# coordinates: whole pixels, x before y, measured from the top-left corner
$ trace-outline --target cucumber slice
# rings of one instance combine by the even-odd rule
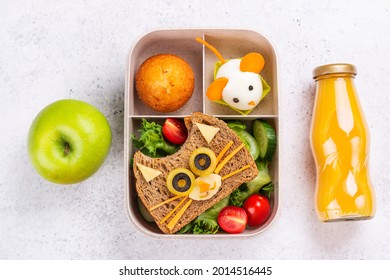
[[[273,156],[276,149],[276,145],[277,143],[275,130],[273,128],[268,122],[261,120],[255,120],[253,124],[253,135],[257,142],[260,150],[260,158],[265,159],[263,160],[271,161]]]
[[[240,132],[239,131],[238,135],[241,140],[249,151],[255,161],[259,156],[260,154],[260,152],[259,148],[255,139],[251,134],[244,130]]]
[[[243,142],[255,161],[258,157],[259,157],[260,153],[259,147],[256,140],[250,133],[245,130],[246,126],[241,123],[237,121],[235,122],[229,122],[227,123],[228,127],[232,129],[239,137],[242,142]]]
[[[142,216],[146,221],[150,223],[154,223],[155,222],[153,218],[149,212],[144,205],[139,197],[137,197],[138,209]]]

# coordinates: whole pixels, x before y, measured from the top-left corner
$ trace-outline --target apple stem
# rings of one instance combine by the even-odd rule
[[[70,151],[70,147],[69,143],[65,143],[65,150],[64,150],[66,157],[68,155]]]

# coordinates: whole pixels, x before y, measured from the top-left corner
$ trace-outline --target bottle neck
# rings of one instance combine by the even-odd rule
[[[341,78],[350,79],[354,79],[355,75],[351,73],[335,73],[333,74],[327,74],[316,77],[315,81],[325,80],[330,79]]]

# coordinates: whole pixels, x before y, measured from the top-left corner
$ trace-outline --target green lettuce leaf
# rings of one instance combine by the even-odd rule
[[[221,200],[216,204],[207,210],[199,216],[194,220],[194,224],[193,233],[196,234],[214,234],[218,232],[219,228],[218,221],[217,223],[217,218],[221,210],[228,205],[230,196],[227,196]]]
[[[145,154],[152,157],[161,157],[172,154],[178,151],[179,147],[167,142],[164,138],[162,132],[162,126],[154,122],[149,122],[145,119],[142,119],[141,128],[139,131],[141,136],[138,138],[133,134],[131,137],[134,146],[139,149]]]
[[[233,191],[231,195],[229,204],[241,207],[246,199],[253,194],[258,192],[265,186],[271,183],[271,177],[269,173],[268,166],[268,162],[257,161],[258,175],[251,181],[241,185],[240,187]],[[270,191],[270,189],[267,190]],[[272,190],[273,192],[273,187]]]

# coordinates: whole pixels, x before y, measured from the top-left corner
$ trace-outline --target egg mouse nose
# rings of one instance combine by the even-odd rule
[[[248,104],[248,105],[253,106],[255,106],[256,105],[254,101],[250,101]]]

